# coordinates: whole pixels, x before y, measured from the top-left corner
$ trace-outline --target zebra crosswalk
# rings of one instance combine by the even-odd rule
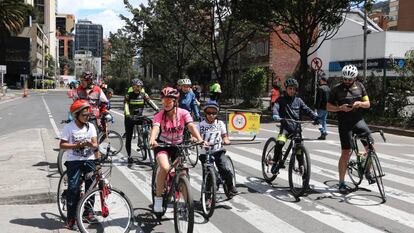
[[[227,153],[233,160],[236,169],[237,186],[241,194],[231,200],[219,202],[216,212],[209,221],[204,221],[200,211],[196,211],[196,221],[194,232],[234,232],[236,229],[241,232],[381,232],[385,231],[396,232],[414,232],[414,193],[414,179],[409,176],[399,174],[398,170],[410,175],[411,164],[395,155],[379,154],[386,175],[383,180],[388,199],[386,203],[382,205],[376,184],[369,185],[363,181],[359,190],[344,196],[337,192],[337,162],[339,158],[339,146],[336,151],[330,148],[326,149],[313,148],[309,150],[312,163],[312,169],[310,185],[311,189],[307,195],[297,200],[290,194],[288,186],[288,175],[286,170],[282,170],[271,186],[261,179],[261,164],[260,164],[263,144],[253,147],[242,145],[227,147]],[[137,169],[132,170],[119,163],[117,167],[146,198],[149,204],[151,203],[151,174],[147,169],[143,170]],[[199,164],[196,168],[190,170],[191,182],[194,199],[197,203],[200,196],[201,178],[201,168]],[[164,217],[172,221],[172,214],[170,210]]]

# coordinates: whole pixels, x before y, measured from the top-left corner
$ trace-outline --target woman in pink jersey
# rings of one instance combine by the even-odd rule
[[[160,112],[155,115],[153,121],[153,125],[150,138],[150,144],[154,151],[155,156],[160,169],[157,175],[156,197],[154,199],[154,212],[162,212],[162,198],[163,184],[170,167],[169,158],[170,156],[173,162],[177,153],[177,148],[171,147],[158,147],[157,141],[164,143],[175,144],[180,144],[183,140],[184,128],[187,126],[192,135],[199,141],[204,141],[197,129],[189,112],[176,106],[177,104],[179,93],[177,90],[170,87],[165,87],[161,93],[163,108]]]

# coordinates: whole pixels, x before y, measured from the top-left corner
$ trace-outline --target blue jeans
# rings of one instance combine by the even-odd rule
[[[318,108],[317,112],[319,119],[319,123],[320,121],[321,128],[319,128],[319,129],[322,135],[323,134],[327,134],[326,123],[328,114],[327,110],[319,109]]]
[[[80,199],[80,185],[81,179],[80,181],[81,174],[86,174],[95,171],[95,164],[93,160],[88,160],[84,161],[65,161],[65,165],[67,168],[68,185],[67,196],[67,216],[68,220],[76,219],[76,213],[77,205]],[[85,191],[87,191],[91,185],[94,179],[89,179],[85,181]],[[95,200],[91,200],[92,204]]]

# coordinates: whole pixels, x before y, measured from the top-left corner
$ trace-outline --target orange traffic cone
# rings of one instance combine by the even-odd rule
[[[28,91],[25,87],[23,94],[23,98],[27,97],[28,95]]]

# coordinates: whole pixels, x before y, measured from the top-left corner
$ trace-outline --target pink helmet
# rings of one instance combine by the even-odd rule
[[[163,89],[162,88],[161,94],[161,98],[171,98],[178,99],[180,94],[179,93],[177,90],[171,87],[167,87]]]

